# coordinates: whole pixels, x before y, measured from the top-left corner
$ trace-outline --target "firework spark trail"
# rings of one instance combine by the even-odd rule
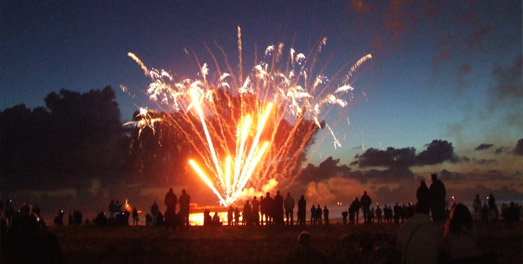
[[[337,86],[334,81],[321,73],[313,73],[317,58],[326,42],[326,38],[322,39],[311,53],[311,59],[291,48],[285,53],[283,43],[267,47],[265,53],[268,63],[263,61],[253,67],[249,73],[243,73],[241,31],[238,26],[238,74],[236,75],[229,64],[226,51],[215,43],[223,56],[228,73],[221,70],[218,61],[209,47],[205,45],[214,62],[218,76],[214,77],[209,74],[209,69],[206,63],[201,64],[193,50],[191,50],[200,70],[198,80],[184,79],[176,81],[170,73],[163,70],[150,69],[132,52],[127,53],[140,67],[151,80],[147,92],[150,98],[168,106],[178,114],[165,116],[162,121],[171,123],[193,148],[198,157],[190,158],[189,165],[218,198],[222,205],[228,205],[241,198],[245,187],[250,184],[256,188],[277,182],[291,184],[299,172],[305,157],[304,151],[309,147],[312,138],[318,130],[326,127],[333,138],[336,147],[341,146],[331,126],[323,121],[328,112],[335,107],[346,107],[348,103],[342,96],[355,90],[348,82],[353,73],[362,63],[373,57],[369,54],[359,59],[347,72],[341,85]],[[133,122],[140,130],[148,126],[154,130],[154,124],[161,120],[145,111],[140,115],[141,120]],[[205,169],[198,165],[197,159],[205,165]],[[282,60],[284,53],[288,56],[287,60]],[[279,70],[283,63],[285,73]],[[196,112],[196,118],[190,113]],[[210,172],[211,178],[204,171]]]

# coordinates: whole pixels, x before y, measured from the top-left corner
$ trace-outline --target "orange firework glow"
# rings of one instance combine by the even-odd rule
[[[322,39],[309,58],[302,53],[297,53],[292,47],[285,56],[283,42],[277,46],[271,45],[265,51],[265,60],[256,65],[250,72],[243,72],[241,31],[238,27],[238,42],[239,62],[237,74],[233,71],[227,60],[227,55],[221,47],[216,45],[225,58],[226,71],[222,71],[215,56],[207,46],[216,68],[216,74],[210,77],[207,63],[201,65],[195,54],[194,58],[200,67],[199,78],[195,80],[187,79],[175,80],[174,75],[164,70],[150,69],[133,53],[128,54],[141,68],[151,80],[147,93],[151,99],[166,105],[173,114],[160,117],[143,108],[139,114],[140,120],[132,123],[141,129],[148,127],[154,130],[154,122],[169,122],[191,147],[192,158],[187,161],[194,171],[219,199],[220,204],[228,206],[246,194],[245,188],[250,186],[257,190],[271,182],[291,184],[298,174],[313,136],[320,129],[327,127],[336,147],[341,146],[333,130],[326,122],[322,121],[334,106],[345,107],[354,99],[352,93],[354,89],[349,81],[354,71],[367,60],[373,58],[369,53],[355,62],[351,67],[347,66],[330,79],[321,73],[314,73],[317,58],[326,42],[326,38]]]

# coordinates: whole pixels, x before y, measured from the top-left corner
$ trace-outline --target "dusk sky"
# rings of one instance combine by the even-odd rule
[[[523,197],[523,157],[515,152],[517,141],[523,137],[522,24],[522,1],[421,1],[405,0],[375,1],[354,0],[344,1],[55,1],[22,1],[8,0],[1,3],[0,18],[0,110],[22,103],[31,108],[44,105],[45,95],[62,88],[82,92],[111,85],[115,89],[123,120],[130,120],[133,112],[141,106],[156,107],[144,94],[149,82],[140,68],[126,53],[133,52],[147,65],[182,75],[195,77],[199,70],[194,58],[186,55],[184,49],[193,49],[202,62],[213,62],[205,48],[205,43],[222,59],[215,42],[224,48],[232,65],[237,65],[237,26],[241,27],[245,70],[254,63],[255,49],[260,56],[268,45],[282,43],[307,55],[324,36],[328,39],[319,60],[326,66],[324,74],[331,77],[344,65],[351,65],[369,52],[374,57],[362,65],[351,80],[358,100],[348,105],[351,109],[333,108],[326,121],[333,124],[341,120],[334,130],[343,147],[335,149],[330,136],[324,130],[318,135],[309,155],[310,162],[317,165],[330,156],[347,165],[370,148],[381,150],[414,147],[418,155],[435,139],[451,142],[456,159],[432,164],[417,164],[409,167],[415,175],[428,178],[430,173],[445,170],[451,174],[446,179],[451,190],[469,188],[473,191],[511,190],[507,198]],[[310,198],[325,191],[336,194],[335,186],[351,185],[358,193],[352,178],[308,183],[307,191]],[[131,95],[120,90],[120,84],[128,87]],[[376,184],[371,189],[377,194],[382,186]],[[400,188],[389,187],[390,193],[401,192]]]

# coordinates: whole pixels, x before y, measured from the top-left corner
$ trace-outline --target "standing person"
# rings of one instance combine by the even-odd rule
[[[264,199],[266,211],[266,224],[269,225],[270,225],[274,223],[274,209],[273,200],[271,197],[269,191],[268,193],[267,191],[266,196]]]
[[[294,224],[293,219],[293,210],[295,205],[295,201],[294,200],[291,196],[290,193],[288,193],[286,199],[285,197],[284,205],[285,209],[286,225],[292,225]]]
[[[137,226],[138,225],[139,217],[138,212],[136,208],[137,207],[134,207],[132,212],[133,222],[134,226]]]
[[[159,207],[158,206],[156,202],[156,200],[151,207],[151,214],[152,226],[157,226],[158,222]]]
[[[170,188],[168,192],[165,196],[164,202],[167,207],[167,208],[164,215],[165,220],[165,224],[169,227],[174,227],[176,223],[176,210],[177,198],[173,191],[173,188]]]
[[[298,202],[298,217],[299,225],[305,225],[306,223],[306,199],[305,201],[304,196],[303,194]]]
[[[249,201],[248,199],[244,205],[243,212],[243,224],[246,225],[250,225],[251,223],[251,219],[252,209]]]
[[[189,226],[189,212],[190,196],[187,194],[185,189],[182,189],[182,193],[179,199],[180,208],[180,212],[182,219],[182,225],[186,227],[187,229]]]
[[[498,211],[495,198],[494,197],[492,193],[487,197],[489,210],[489,215],[493,222],[496,222],[498,218]]]
[[[426,184],[425,180],[421,180],[423,181],[420,181],[420,185],[417,190],[416,195],[417,200],[431,201],[430,200],[430,191]]]
[[[364,193],[362,197],[361,198],[361,206],[363,210],[363,215],[365,224],[366,223],[370,223],[370,206],[372,202],[371,198],[367,194],[365,190]]]
[[[477,221],[481,220],[481,219],[482,202],[478,194],[476,194],[476,196],[474,200],[473,199],[473,205],[475,220]]]
[[[382,214],[383,212],[379,205],[378,204],[376,209],[375,213],[376,211],[377,220],[378,224],[382,224],[383,223],[382,218]]]
[[[353,202],[352,202],[351,206],[355,215],[355,224],[358,224],[359,220],[359,210],[361,206],[361,204],[357,196]]]
[[[327,225],[329,225],[329,211],[327,207],[325,206],[327,205],[324,205],[323,214],[326,226]]]
[[[260,203],[261,221],[261,225],[265,224],[266,226],[268,223],[267,218],[268,220],[267,211],[267,202],[264,198],[263,196],[260,196]]]
[[[437,223],[442,223],[445,218],[445,204],[446,190],[445,186],[442,181],[438,179],[436,174],[432,174],[431,177],[432,183],[430,186],[430,204],[432,215],[433,221]]]
[[[278,225],[284,225],[283,216],[284,212],[283,211],[283,198],[280,193],[280,191],[277,191],[277,193],[275,197],[274,198],[274,211],[275,223]]]
[[[234,225],[239,225],[239,221],[240,213],[238,207],[236,207],[234,211],[234,216],[235,222],[234,220]]]
[[[316,219],[319,225],[322,225],[322,210],[320,205],[318,203],[316,210]]]
[[[259,225],[259,201],[258,201],[256,196],[253,197],[252,206],[252,216],[253,224],[258,225]]]
[[[233,220],[233,210],[232,206],[229,206],[228,212],[227,216],[228,226],[232,226]]]
[[[316,209],[314,205],[315,204],[313,204],[310,210],[311,212],[311,216],[310,225],[315,225],[316,223]]]

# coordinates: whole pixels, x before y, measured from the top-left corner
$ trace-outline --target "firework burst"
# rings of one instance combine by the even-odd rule
[[[133,53],[128,54],[141,68],[151,80],[147,92],[150,98],[166,106],[169,111],[178,113],[177,118],[169,117],[161,119],[154,117],[145,109],[141,109],[139,116],[140,120],[132,123],[142,129],[146,127],[154,128],[154,122],[167,122],[186,138],[195,155],[188,162],[195,172],[215,194],[222,205],[229,205],[239,199],[248,184],[258,188],[272,179],[289,184],[293,182],[305,157],[304,151],[311,143],[313,135],[320,129],[326,127],[332,136],[335,148],[341,146],[330,126],[321,120],[332,106],[345,107],[353,97],[352,92],[354,88],[348,83],[354,71],[363,63],[372,57],[370,54],[363,56],[336,82],[321,73],[315,74],[311,69],[327,40],[323,38],[311,53],[310,60],[302,53],[298,53],[292,48],[285,50],[283,43],[266,47],[264,60],[243,76],[241,32],[238,26],[238,45],[239,63],[237,72],[234,72],[226,60],[226,71],[222,71],[215,56],[211,53],[216,67],[216,74],[209,78],[209,66],[205,63],[199,65],[199,79],[176,79],[174,75],[164,70],[150,69]],[[219,47],[225,57],[227,54]]]

